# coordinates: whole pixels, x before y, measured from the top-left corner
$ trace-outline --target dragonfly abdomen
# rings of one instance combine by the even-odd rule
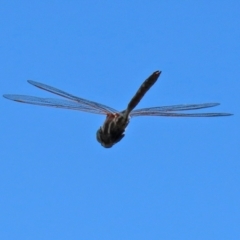
[[[152,75],[145,80],[129,103],[127,109],[126,108],[126,113],[128,114],[135,108],[146,93],[154,84],[157,80],[161,73],[161,71],[155,71]]]

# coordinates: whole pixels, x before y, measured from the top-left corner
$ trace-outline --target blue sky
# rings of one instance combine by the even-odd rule
[[[0,160],[0,239],[182,239],[240,239],[240,210],[239,205],[240,187],[240,131],[239,122],[240,30],[239,1],[158,1],[24,1],[2,1],[0,11],[0,52],[0,88],[2,93],[16,93],[47,97],[53,96],[30,85],[25,81],[30,79],[51,85],[84,98],[99,102],[120,110],[124,109],[142,82],[155,70],[162,70],[162,74],[157,82],[140,103],[139,107],[145,107],[187,103],[220,102],[220,106],[209,110],[217,112],[230,112],[236,114],[231,117],[202,119],[146,117],[131,119],[125,138],[111,149],[103,149],[96,140],[96,131],[104,120],[103,116],[78,112],[19,104],[2,98],[0,102],[1,113]]]

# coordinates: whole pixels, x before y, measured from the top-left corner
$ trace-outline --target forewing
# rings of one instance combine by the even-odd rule
[[[205,103],[201,104],[185,104],[168,106],[156,107],[147,108],[139,109],[132,111],[130,115],[131,117],[140,116],[163,116],[182,117],[208,117],[227,116],[231,115],[233,114],[225,113],[192,113],[188,114],[182,113],[172,113],[172,111],[180,111],[193,110],[207,108],[217,106],[220,104],[218,103]]]
[[[23,95],[16,95],[7,94],[3,95],[5,98],[18,102],[36,105],[43,106],[59,108],[66,109],[76,110],[93,113],[97,114],[101,114],[106,115],[106,110],[102,110],[101,108],[97,108],[89,105],[89,106],[85,104],[81,104],[80,102],[75,102],[63,99],[43,98],[31,96]]]
[[[73,101],[78,102],[82,105],[80,106],[86,105],[84,106],[98,109],[101,109],[105,114],[110,113],[118,113],[120,112],[108,106],[92,101],[81,98],[78,97],[61,90],[51,86],[45,84],[30,80],[28,80],[29,83],[39,88],[52,93],[68,99],[69,99]]]
[[[135,116],[141,114],[141,115],[150,114],[156,114],[160,112],[177,111],[194,110],[199,109],[212,107],[220,105],[219,103],[205,103],[201,104],[186,104],[176,105],[166,106],[154,107],[138,109],[132,111],[131,116]]]
[[[191,113],[189,114],[185,113],[181,113],[165,112],[158,112],[160,113],[150,114],[152,113],[148,114],[141,114],[132,116],[131,114],[131,117],[142,116],[155,116],[172,117],[213,117],[230,116],[234,114],[226,113]]]

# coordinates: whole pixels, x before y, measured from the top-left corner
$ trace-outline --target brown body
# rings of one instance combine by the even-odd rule
[[[129,124],[130,118],[129,114],[137,105],[146,93],[154,84],[157,80],[161,73],[160,71],[156,71],[149,77],[145,80],[129,103],[127,107],[127,109],[120,113],[108,114],[105,121],[103,125],[97,132],[97,138],[98,142],[100,142],[103,147],[109,148],[111,147],[118,142],[123,138],[125,134],[124,133],[127,126]]]

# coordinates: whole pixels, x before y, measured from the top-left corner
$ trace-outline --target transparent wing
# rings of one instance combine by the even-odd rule
[[[78,97],[68,93],[56,88],[45,84],[30,80],[27,82],[39,88],[57,95],[71,100],[76,102],[80,103],[81,106],[86,106],[86,108],[97,109],[99,110],[97,111],[101,111],[105,114],[112,113],[118,113],[120,112],[108,106],[92,101],[81,98]]]
[[[164,111],[177,111],[190,110],[194,110],[199,109],[212,107],[220,105],[219,103],[205,103],[203,104],[183,104],[177,105],[165,106],[155,107],[145,108],[133,110],[131,114],[133,115],[140,114],[158,113]]]
[[[156,116],[173,117],[215,117],[230,116],[234,114],[226,113],[192,113],[188,114],[182,113],[172,113],[166,112],[162,112],[157,114],[152,114],[136,115],[133,117],[138,116]]]
[[[55,94],[62,97],[69,99],[70,100],[59,99],[47,98],[33,97],[35,96],[20,95],[10,94],[2,95],[6,98],[14,101],[36,105],[52,107],[68,109],[83,111],[98,114],[103,114],[105,115],[111,113],[119,113],[119,111],[105,105],[95,102],[80,98],[58,89],[41,83],[30,80],[28,80],[29,83],[39,88]]]
[[[233,114],[228,113],[192,113],[188,114],[184,113],[172,113],[172,111],[180,111],[193,110],[207,108],[217,106],[221,104],[217,103],[205,103],[203,104],[189,104],[175,105],[169,106],[155,107],[133,110],[130,114],[131,117],[142,116],[160,116],[179,117],[210,117],[225,116],[229,116]]]
[[[37,97],[24,95],[17,95],[5,94],[4,97],[11,100],[23,103],[25,103],[42,106],[52,107],[66,109],[76,110],[93,113],[97,114],[101,114],[106,115],[106,111],[103,111],[100,107],[99,109],[96,107],[88,106],[79,102],[75,102],[67,100],[62,99],[44,98]]]

